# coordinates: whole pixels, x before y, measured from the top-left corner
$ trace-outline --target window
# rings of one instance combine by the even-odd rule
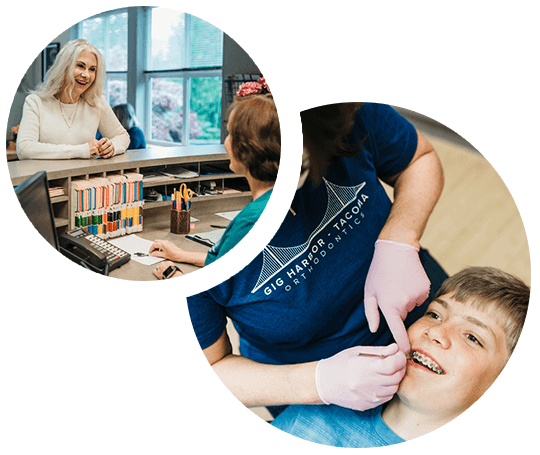
[[[150,48],[147,67],[148,86],[151,93],[152,107],[149,122],[151,126],[151,140],[182,143],[220,143],[221,98],[222,94],[223,32],[201,19],[182,12],[161,8],[153,8],[151,12]]]
[[[78,27],[78,36],[88,40],[98,48],[105,58],[107,70],[107,97],[111,106],[132,101],[138,97],[145,97],[147,108],[145,112],[137,111],[138,120],[143,127],[147,142],[165,144],[188,144],[219,143],[221,135],[221,114],[223,47],[223,32],[201,19],[182,12],[164,8],[134,7],[104,13],[81,22]],[[134,78],[128,78],[128,67],[133,69],[133,63],[127,60],[135,57],[128,54],[128,28],[130,24],[130,14],[143,11],[145,26],[138,28],[136,32],[145,49],[143,61],[136,61],[136,67],[142,70],[143,75],[139,87],[130,87]]]
[[[189,35],[190,48],[189,46],[190,66],[193,68],[218,66],[221,67],[223,62],[223,33],[218,29],[201,19],[191,15]]]
[[[113,107],[119,104],[123,104],[127,103],[127,74],[122,74],[115,73],[111,74],[108,74],[106,87],[107,93],[107,97],[109,104]]]
[[[151,22],[151,53],[147,70],[174,70],[192,68],[198,68],[221,67],[223,60],[222,52],[223,44],[223,35],[221,31],[210,24],[196,17],[177,11],[161,8],[153,8]]]
[[[199,141],[210,142],[208,141],[219,142],[221,131],[220,125],[221,113],[222,77],[200,77],[191,79],[190,90],[190,137]]]
[[[150,79],[152,107],[151,122],[152,127],[151,136],[153,140],[182,143],[184,132],[183,111],[183,78],[163,78],[158,77]]]
[[[152,140],[185,144],[220,143],[222,80],[221,76],[205,77],[195,77],[192,72],[187,72],[184,77],[170,76],[159,77],[150,77],[151,108],[150,119]],[[185,122],[183,118],[189,118],[189,122]]]
[[[127,102],[127,79],[128,57],[127,43],[128,35],[128,15],[127,10],[117,10],[92,17],[79,23],[79,33],[80,37],[92,43],[101,53],[104,57],[107,71],[107,98],[112,107],[118,104]]]
[[[186,63],[185,50],[186,45],[185,38],[185,14],[171,10],[159,8],[153,8],[151,15],[151,37],[150,52],[147,70],[166,70],[186,68],[185,61]]]

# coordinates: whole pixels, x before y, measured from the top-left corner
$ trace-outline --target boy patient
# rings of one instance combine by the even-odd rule
[[[421,436],[444,425],[467,409],[488,389],[504,367],[515,347],[523,326],[528,306],[530,290],[526,284],[511,275],[491,267],[471,267],[463,270],[445,281],[423,316],[408,329],[411,348],[407,362],[407,371],[396,394],[389,402],[370,410],[362,412],[331,405],[314,405],[290,406],[272,422],[275,427],[309,441],[340,447],[374,447],[390,445]]]

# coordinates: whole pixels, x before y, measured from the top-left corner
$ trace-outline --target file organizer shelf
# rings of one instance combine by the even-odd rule
[[[184,182],[197,196],[191,201],[195,204],[203,203],[208,198],[217,200],[222,199],[225,204],[236,198],[245,199],[251,195],[247,181],[244,177],[229,171],[229,160],[224,160],[209,164],[204,162],[188,163],[185,168],[191,175],[186,178],[172,176],[169,172],[169,166],[145,168],[141,167],[140,171],[144,176],[143,181],[145,189],[155,189],[160,195],[169,197]],[[145,201],[145,207],[152,208],[169,205],[171,200],[163,200],[158,202],[152,201]],[[210,192],[208,188],[213,185],[214,189]]]
[[[143,198],[142,175],[137,173],[110,174],[103,177],[92,177],[88,179],[73,180],[71,184],[73,213],[75,227],[80,227],[101,238],[107,239],[142,231],[143,223]]]
[[[56,228],[59,235],[85,223],[90,232],[105,238],[141,231],[143,227],[159,229],[165,220],[169,219],[171,201],[143,201],[144,193],[152,189],[158,190],[162,195],[169,195],[183,183],[188,184],[199,196],[192,199],[192,215],[241,209],[252,199],[245,178],[228,171],[228,156],[222,145],[198,145],[200,146],[153,147],[143,150],[133,150],[107,160],[28,160],[7,162],[13,186],[18,185],[38,171],[46,171],[50,188],[54,188],[54,194],[51,198]],[[166,171],[179,166],[195,170],[189,178],[175,176],[161,180],[145,181],[142,176],[149,170]],[[216,194],[204,195],[204,188],[211,181]]]
[[[70,199],[69,194],[70,182],[70,178],[61,178],[63,179],[50,180],[48,181],[49,185],[49,190],[54,189],[51,195],[51,203],[53,211],[56,230],[58,234],[62,234],[69,228],[70,218]]]

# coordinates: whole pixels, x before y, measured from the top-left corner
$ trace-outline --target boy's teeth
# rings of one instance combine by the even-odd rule
[[[412,360],[416,362],[425,366],[434,372],[440,375],[444,374],[443,370],[431,359],[428,358],[422,354],[416,351],[413,351],[411,356]]]

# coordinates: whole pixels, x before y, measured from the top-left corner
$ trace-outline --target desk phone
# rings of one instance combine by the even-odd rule
[[[59,237],[59,248],[61,252],[76,262],[83,261],[99,270],[106,270],[107,273],[130,261],[131,255],[125,251],[102,239],[82,229],[77,229],[67,232]]]

